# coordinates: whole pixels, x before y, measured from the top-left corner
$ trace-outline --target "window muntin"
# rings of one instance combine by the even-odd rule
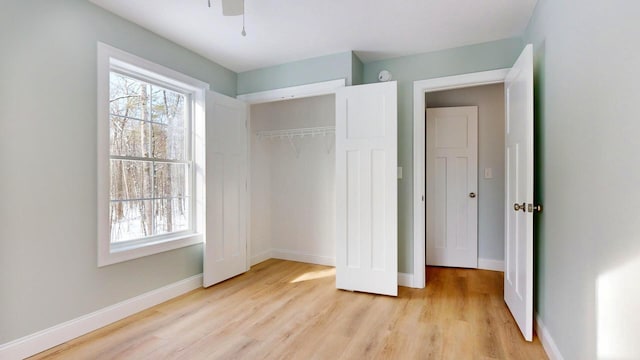
[[[193,208],[192,204],[193,172],[191,141],[191,101],[189,93],[170,88],[112,69],[109,74],[109,115],[110,137],[109,141],[110,173],[110,243],[115,247],[137,243],[157,242],[167,237],[193,232]]]

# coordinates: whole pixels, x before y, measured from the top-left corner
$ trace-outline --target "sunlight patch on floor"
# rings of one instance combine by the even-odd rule
[[[305,273],[299,276],[290,282],[290,283],[294,283],[306,281],[319,279],[328,277],[335,276],[335,268],[330,268],[332,269],[328,269],[315,271]]]

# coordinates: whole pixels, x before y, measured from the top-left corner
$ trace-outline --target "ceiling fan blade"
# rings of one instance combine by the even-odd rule
[[[222,0],[222,5],[223,15],[226,16],[233,16],[242,15],[244,12],[244,4],[243,0]]]

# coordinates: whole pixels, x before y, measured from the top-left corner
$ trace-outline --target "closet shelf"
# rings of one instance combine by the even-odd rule
[[[258,131],[256,134],[258,138],[271,139],[277,138],[278,139],[286,139],[310,137],[333,135],[335,134],[335,126],[326,126],[324,127],[320,127],[300,128],[280,130]]]
[[[325,142],[325,147],[328,155],[332,151],[335,138],[335,126],[326,126],[324,127],[320,127],[300,128],[280,130],[258,131],[256,134],[259,139],[274,139],[287,140],[293,149],[297,157],[300,157],[301,146],[301,142],[296,140],[308,137],[324,136]]]

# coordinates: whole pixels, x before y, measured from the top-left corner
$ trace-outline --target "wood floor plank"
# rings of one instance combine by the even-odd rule
[[[431,267],[427,268],[427,287],[423,289],[400,288],[398,298],[335,290],[335,270],[329,267],[272,259],[252,267],[249,272],[209,288],[196,290],[34,356],[33,359],[457,359],[547,359],[538,338],[531,343],[524,341],[502,298],[502,273],[490,271]]]

